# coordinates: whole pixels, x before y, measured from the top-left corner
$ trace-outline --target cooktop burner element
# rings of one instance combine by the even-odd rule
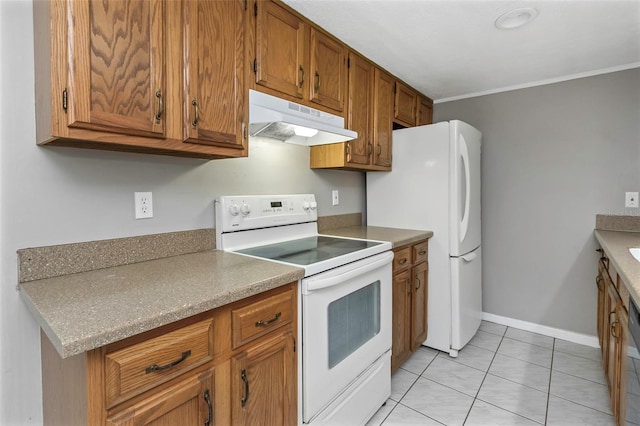
[[[317,236],[298,239],[239,250],[236,252],[253,256],[300,265],[307,265],[337,257],[382,244],[382,243],[375,241],[348,239],[318,235]]]

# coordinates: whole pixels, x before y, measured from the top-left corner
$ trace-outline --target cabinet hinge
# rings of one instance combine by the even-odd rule
[[[397,93],[397,82],[395,82],[394,85],[394,94]]]
[[[347,68],[350,68],[350,58],[347,58]]]
[[[257,69],[258,67],[257,63],[257,59],[258,58],[254,59],[253,65],[253,69],[254,73],[257,73]]]
[[[244,6],[245,12],[248,8],[248,0],[244,0]]]
[[[296,350],[296,340],[294,337],[293,342],[293,351],[295,354]]]
[[[256,1],[254,4],[254,16],[257,17],[258,15],[258,6]]]
[[[65,113],[67,112],[68,106],[68,93],[66,87],[64,90],[63,88],[62,99],[62,107]]]

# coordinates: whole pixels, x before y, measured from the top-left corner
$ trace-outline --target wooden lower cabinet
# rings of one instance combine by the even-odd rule
[[[394,248],[392,291],[393,304],[392,311],[392,345],[391,368],[392,372],[396,371],[418,348],[426,338],[428,329],[427,318],[428,286],[428,240],[423,240],[410,245]]]
[[[297,364],[296,360],[297,312],[297,282],[286,285],[198,315],[65,359],[60,356],[42,331],[43,405],[44,425],[179,425],[256,424],[288,425],[297,423]],[[245,318],[249,318],[257,332],[249,331]]]
[[[623,282],[619,277],[616,271],[610,265],[609,260],[604,252],[599,262],[598,275],[596,279],[598,292],[597,315],[597,325],[599,341],[602,349],[602,362],[606,377],[610,396],[612,412],[618,425],[640,424],[640,396],[630,392],[631,388],[628,384],[629,374],[627,365],[629,361],[628,352],[630,341],[628,327],[628,293]],[[637,378],[632,376],[630,380],[636,380],[636,389],[640,383]]]

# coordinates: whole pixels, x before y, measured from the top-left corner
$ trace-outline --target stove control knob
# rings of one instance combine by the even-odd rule
[[[236,216],[239,214],[240,210],[237,204],[234,203],[229,206],[228,211],[231,216]]]
[[[312,210],[316,210],[317,206],[317,202],[313,201],[310,204],[311,211]]]
[[[250,205],[243,203],[243,204],[240,209],[240,213],[241,212],[243,216],[247,216],[250,214],[251,210]]]
[[[309,202],[308,201],[304,201],[302,205],[303,209],[306,211],[308,211],[309,210],[311,206]]]

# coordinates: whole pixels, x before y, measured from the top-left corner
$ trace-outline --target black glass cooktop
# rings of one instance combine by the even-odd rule
[[[380,242],[339,238],[323,236],[310,237],[250,248],[236,251],[236,252],[258,257],[300,265],[308,265],[371,247],[381,244]]]

